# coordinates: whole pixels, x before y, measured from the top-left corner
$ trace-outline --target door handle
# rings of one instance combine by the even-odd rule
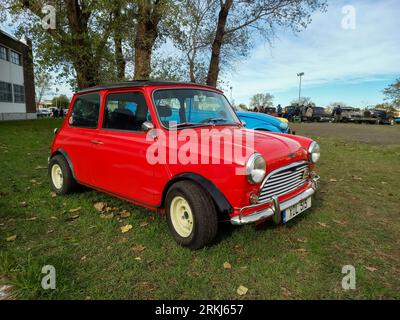
[[[91,140],[90,142],[97,145],[103,145],[103,142],[96,140]]]

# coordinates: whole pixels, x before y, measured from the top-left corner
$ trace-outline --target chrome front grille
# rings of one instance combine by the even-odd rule
[[[305,183],[309,175],[309,168],[307,162],[299,162],[283,167],[276,170],[270,173],[265,179],[262,185],[259,197],[259,202],[263,202],[270,199],[274,196],[280,196],[288,193],[298,188]]]

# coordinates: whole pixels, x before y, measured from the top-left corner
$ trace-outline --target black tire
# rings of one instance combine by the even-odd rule
[[[218,225],[218,218],[217,211],[212,198],[210,196],[205,190],[195,183],[190,181],[179,181],[170,188],[167,194],[165,204],[167,221],[171,233],[177,243],[192,250],[196,250],[211,244],[217,235]],[[193,218],[193,227],[189,236],[183,237],[176,231],[171,218],[171,204],[174,198],[181,197],[185,199],[188,203],[192,212]]]
[[[74,178],[70,167],[68,163],[65,158],[61,155],[54,155],[50,160],[48,167],[48,171],[51,187],[54,192],[59,195],[64,195],[70,193],[75,190],[78,184]],[[58,165],[61,169],[62,175],[62,184],[61,188],[57,188],[53,180],[52,175],[52,170],[54,165]]]

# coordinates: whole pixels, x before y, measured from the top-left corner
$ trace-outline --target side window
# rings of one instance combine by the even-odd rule
[[[68,121],[70,126],[88,128],[96,128],[98,122],[100,102],[100,94],[88,94],[86,95],[82,95],[77,97],[74,103],[71,114]]]
[[[142,131],[142,124],[149,119],[149,111],[143,94],[139,92],[127,92],[125,93],[112,93],[107,96],[104,111],[103,124],[103,128],[131,131]]]

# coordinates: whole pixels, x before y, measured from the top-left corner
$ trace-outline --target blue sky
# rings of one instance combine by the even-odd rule
[[[233,88],[233,97],[236,103],[248,104],[252,95],[256,93],[271,93],[275,98],[273,103],[287,105],[298,96],[298,72],[304,72],[302,96],[309,96],[318,105],[324,106],[332,102],[342,101],[354,106],[372,105],[383,101],[382,90],[400,76],[400,36],[398,32],[400,25],[399,18],[400,0],[338,0],[328,0],[329,4],[327,12],[313,14],[311,23],[306,30],[295,34],[289,30],[281,30],[277,32],[277,38],[273,40],[272,46],[262,40],[257,40],[254,48],[249,57],[235,66],[234,71],[224,76],[224,80],[228,81]],[[355,8],[355,29],[342,29],[342,21],[345,16],[341,11],[346,4]],[[58,83],[59,92],[71,96],[72,92],[66,83]],[[12,27],[2,25],[5,31],[12,33]],[[54,87],[52,94],[56,94]],[[228,98],[230,93],[226,91]]]
[[[298,91],[299,83],[297,73],[304,72],[302,91],[302,96],[309,96],[319,105],[323,106],[336,101],[342,101],[355,106],[362,106],[376,104],[383,100],[382,90],[400,76],[400,36],[398,32],[400,25],[399,19],[400,1],[396,0],[386,0],[372,1],[368,0],[356,1],[329,1],[329,6],[326,13],[318,13],[313,15],[313,21],[306,30],[296,34],[287,30],[278,32],[278,38],[273,41],[272,47],[260,41],[248,59],[238,65],[234,74],[227,78],[233,87],[233,97],[236,103],[248,103],[252,94],[258,92],[262,93],[268,92],[274,95],[276,104],[286,105],[298,97]],[[345,16],[341,9],[346,5],[353,5],[356,14],[355,29],[342,29],[342,21]]]

